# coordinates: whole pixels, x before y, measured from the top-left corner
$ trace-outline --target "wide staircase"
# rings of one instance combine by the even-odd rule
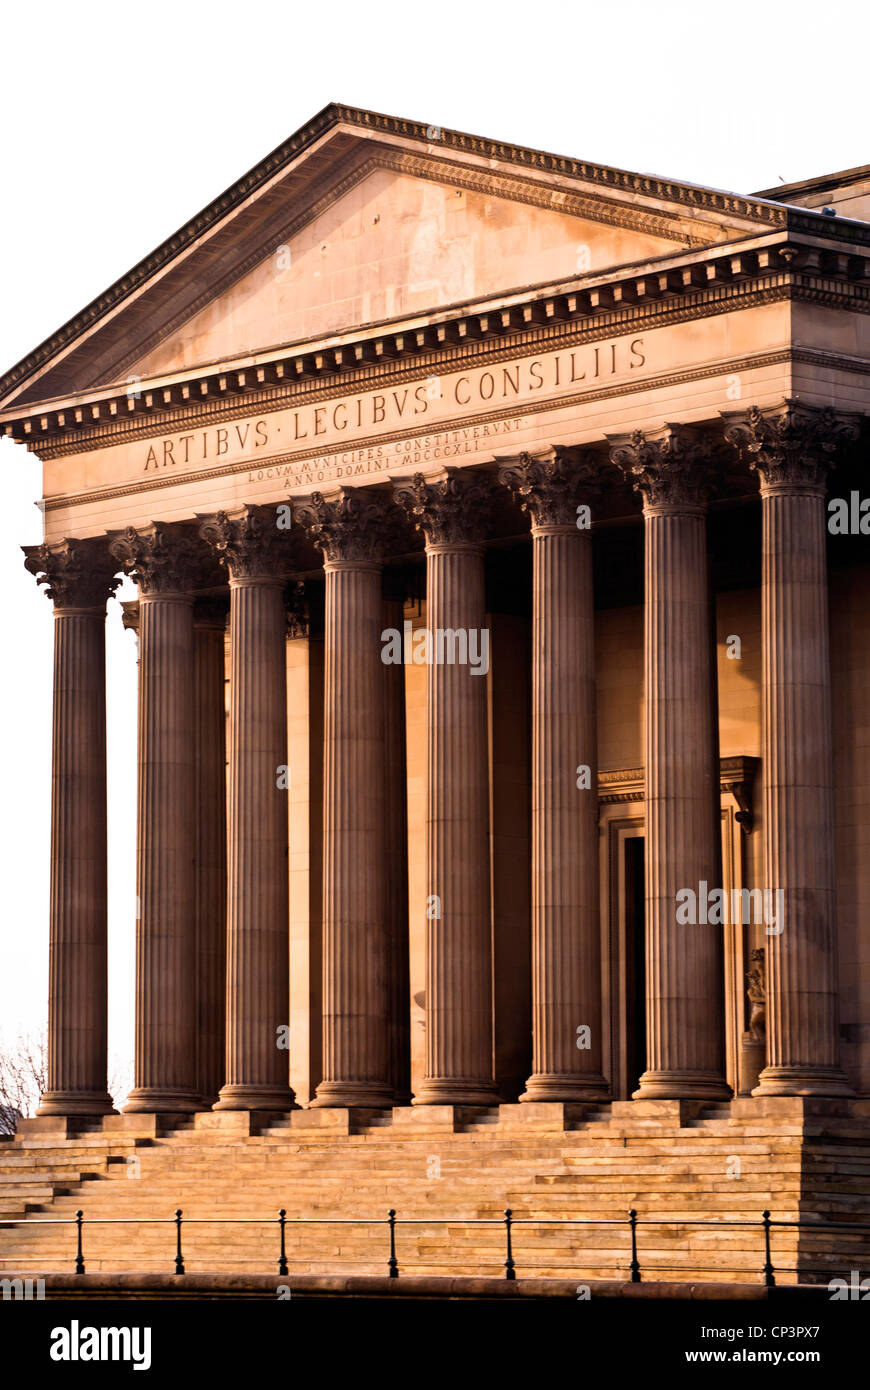
[[[491,1110],[297,1111],[252,1122],[248,1116],[204,1113],[188,1119],[119,1115],[52,1134],[37,1120],[0,1145],[0,1222],[0,1271],[72,1272],[76,1255],[76,1211],[83,1211],[82,1244],[86,1271],[174,1271],[176,1252],[175,1209],[182,1209],[183,1266],[187,1272],[276,1273],[280,1251],[279,1208],[286,1211],[285,1247],[289,1274],[387,1274],[390,1247],[387,1211],[396,1209],[396,1259],[404,1275],[503,1275],[507,1250],[505,1208],[512,1210],[512,1252],[518,1278],[629,1278],[632,1254],[629,1208],[637,1212],[636,1243],[641,1279],[761,1281],[765,1259],[764,1210],[776,1221],[834,1222],[836,1230],[771,1226],[770,1245],[777,1282],[823,1282],[857,1269],[870,1274],[870,1113],[870,1102],[737,1101],[727,1104],[617,1102],[600,1108],[502,1105]],[[869,1231],[848,1231],[848,1224],[864,1223]]]

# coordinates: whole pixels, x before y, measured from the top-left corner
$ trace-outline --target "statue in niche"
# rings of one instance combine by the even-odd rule
[[[747,975],[747,992],[751,1007],[748,1032],[749,1039],[754,1043],[763,1044],[766,1040],[766,998],[765,975],[765,948],[758,948],[751,951],[750,958],[750,968]]]

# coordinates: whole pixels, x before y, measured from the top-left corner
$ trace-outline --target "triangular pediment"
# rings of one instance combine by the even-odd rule
[[[161,377],[374,324],[427,313],[660,258],[689,248],[725,242],[776,227],[784,212],[771,204],[558,157],[344,107],[330,106],[0,380],[0,408],[69,397],[135,377]]]
[[[673,242],[660,235],[585,218],[556,208],[531,205],[479,189],[419,176],[381,164],[366,171],[353,187],[328,199],[327,206],[297,230],[288,230],[277,246],[271,246],[259,264],[156,340],[142,355],[126,360],[124,368],[144,378],[159,377],[291,343],[314,340],[361,326],[414,316],[540,284],[569,280],[583,272],[658,257],[673,249]]]

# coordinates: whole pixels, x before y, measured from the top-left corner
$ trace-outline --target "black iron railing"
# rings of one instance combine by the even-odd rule
[[[641,1227],[744,1229],[759,1228],[763,1239],[763,1264],[755,1269],[766,1287],[775,1287],[775,1273],[795,1272],[773,1266],[770,1235],[774,1228],[819,1232],[835,1230],[841,1234],[870,1233],[870,1224],[808,1220],[774,1220],[766,1209],[759,1220],[675,1220],[671,1218],[638,1217],[636,1210],[630,1209],[625,1218],[555,1218],[517,1217],[509,1207],[499,1218],[448,1218],[442,1217],[400,1218],[392,1207],[386,1217],[288,1217],[283,1207],[275,1217],[184,1217],[180,1208],[170,1217],[92,1218],[87,1225],[175,1225],[175,1275],[185,1274],[182,1240],[183,1226],[198,1225],[222,1226],[240,1224],[270,1226],[277,1224],[279,1237],[278,1275],[289,1275],[286,1241],[287,1227],[313,1225],[387,1227],[388,1248],[387,1269],[389,1279],[400,1277],[397,1250],[397,1226],[448,1226],[479,1227],[503,1225],[505,1242],[504,1276],[508,1281],[518,1278],[512,1235],[515,1227],[616,1227],[627,1230],[630,1242],[629,1276],[632,1283],[641,1282],[638,1232]],[[45,1225],[75,1225],[76,1234],[75,1275],[86,1273],[84,1253],[84,1212],[80,1209],[70,1218],[0,1219],[0,1227],[33,1227]],[[647,1273],[663,1271],[693,1273],[707,1267],[688,1264],[676,1266],[646,1265]],[[752,1273],[751,1269],[734,1265],[731,1272]],[[802,1272],[830,1273],[828,1269]]]

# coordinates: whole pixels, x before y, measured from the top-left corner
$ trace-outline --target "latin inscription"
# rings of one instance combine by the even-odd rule
[[[445,430],[433,437],[429,431],[459,414],[503,407],[510,416],[511,406],[575,389],[582,391],[636,372],[647,364],[642,337],[597,344],[459,373],[435,375],[413,384],[283,411],[270,415],[165,437],[143,446],[143,472],[252,459],[287,449],[309,450],[323,445],[329,468],[372,472],[380,459],[392,458],[393,466],[456,457],[467,451],[468,433],[462,430]],[[352,439],[408,427],[418,437],[400,441],[401,458],[387,449],[327,449]],[[317,458],[298,464],[299,484],[316,480]]]
[[[300,487],[309,487],[329,481],[358,477],[399,468],[422,467],[439,462],[449,463],[495,445],[497,440],[521,430],[527,417],[516,416],[500,421],[430,434],[419,435],[379,445],[309,458],[301,462],[286,461],[250,470],[247,476],[250,483],[284,479],[288,491]]]

